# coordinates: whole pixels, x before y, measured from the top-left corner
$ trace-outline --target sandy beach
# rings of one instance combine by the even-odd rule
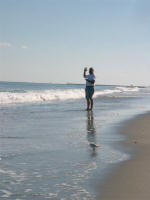
[[[133,157],[128,161],[123,162],[118,168],[114,169],[113,173],[108,177],[104,184],[100,185],[102,192],[98,199],[101,200],[146,200],[150,199],[150,160],[149,156],[150,152],[150,113],[146,113],[138,116],[126,122],[120,130],[120,133],[128,136],[128,138],[124,145],[134,146]]]

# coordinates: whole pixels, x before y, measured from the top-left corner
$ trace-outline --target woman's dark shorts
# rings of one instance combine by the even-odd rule
[[[94,93],[94,87],[92,86],[86,86],[85,90],[86,98],[87,99],[91,99]]]

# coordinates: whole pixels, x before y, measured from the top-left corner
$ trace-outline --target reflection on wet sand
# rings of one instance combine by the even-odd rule
[[[87,139],[89,143],[90,148],[92,149],[92,153],[91,156],[96,156],[96,146],[97,148],[96,141],[96,131],[94,122],[94,118],[93,111],[88,111],[87,114]]]

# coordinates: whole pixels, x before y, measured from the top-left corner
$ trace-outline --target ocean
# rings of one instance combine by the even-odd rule
[[[128,86],[115,86],[99,85],[95,86],[94,103],[94,110],[89,112],[85,111],[86,105],[84,90],[85,86],[81,84],[62,84],[30,83],[8,82],[0,82],[0,181],[0,199],[14,200],[42,200],[46,199],[59,200],[95,200],[98,192],[96,186],[98,182],[103,180],[113,166],[130,158],[130,154],[122,149],[115,148],[115,144],[125,140],[125,136],[116,133],[116,129],[120,122],[141,113],[149,111],[150,105],[150,87]]]

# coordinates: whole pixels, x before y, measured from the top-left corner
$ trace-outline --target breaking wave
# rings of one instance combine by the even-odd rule
[[[85,97],[85,94],[84,89],[54,89],[56,90],[53,89],[49,90],[42,90],[34,91],[36,90],[28,91],[22,91],[0,92],[0,104],[9,104],[24,103],[43,102],[50,102],[56,100],[64,101],[67,100],[76,99],[80,99]],[[135,92],[139,91],[139,88],[137,87],[117,87],[114,89],[96,90],[94,95],[94,99],[95,98],[99,96],[105,96],[110,94],[121,93]]]

